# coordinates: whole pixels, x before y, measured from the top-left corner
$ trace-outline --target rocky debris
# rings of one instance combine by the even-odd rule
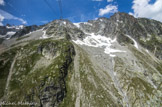
[[[78,105],[85,106],[92,106],[96,107],[101,106],[107,106],[107,105],[116,107],[121,106],[125,107],[140,106],[145,105],[146,107],[156,105],[160,107],[161,103],[160,100],[161,94],[161,84],[160,80],[161,76],[161,71],[158,67],[158,70],[155,65],[161,66],[158,59],[155,58],[155,56],[150,56],[145,50],[141,50],[133,47],[132,45],[128,45],[126,41],[125,45],[127,46],[122,46],[123,51],[125,49],[126,53],[115,53],[116,57],[112,57],[104,53],[103,49],[98,47],[94,47],[83,45],[77,45],[77,53],[75,61],[75,71],[72,76],[70,84],[71,88],[76,94],[73,94],[74,98],[72,98],[74,102],[71,105],[73,104],[77,107]],[[155,78],[153,74],[157,76]],[[69,103],[68,107],[70,107]]]
[[[85,34],[72,23],[70,21],[66,20],[56,20],[52,22],[47,25],[44,30],[46,30],[46,34],[49,35],[50,38],[51,36],[55,38],[64,37],[68,39],[76,39],[78,38],[83,39],[84,36],[85,38]]]
[[[59,57],[59,54],[57,44],[53,43],[45,43],[47,44],[40,45],[38,48],[38,53],[41,54],[48,59],[53,59],[57,57],[58,55]]]

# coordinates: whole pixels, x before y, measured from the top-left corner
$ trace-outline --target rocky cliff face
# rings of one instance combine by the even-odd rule
[[[45,107],[53,106],[57,106],[63,99],[66,95],[67,91],[66,86],[66,77],[70,68],[73,58],[75,54],[74,48],[72,44],[66,40],[58,40],[60,41],[52,40],[37,40],[39,41],[34,41],[27,45],[14,48],[9,51],[6,52],[1,55],[1,77],[5,77],[1,79],[3,84],[7,78],[8,77],[6,72],[12,72],[12,76],[8,82],[9,82],[9,86],[2,84],[1,93],[1,98],[4,100],[15,102],[21,101],[23,102],[27,101],[28,102],[36,102],[38,107],[39,106],[47,106]],[[14,57],[10,57],[13,56],[16,55],[16,60],[13,66],[14,66],[13,69],[5,68],[3,67],[9,66],[13,63],[11,62],[9,63],[5,62],[7,59],[9,57],[11,61],[15,58]],[[11,55],[12,56],[8,56],[6,55]]]
[[[117,13],[109,18],[100,18],[96,20],[92,20],[87,22],[77,23],[72,23],[67,20],[56,20],[42,27],[38,27],[38,30],[32,32],[27,34],[19,33],[22,35],[20,36],[14,36],[10,39],[3,41],[0,47],[0,91],[0,101],[17,102],[31,102],[27,106],[58,107],[101,107],[138,107],[145,106],[143,107],[161,106],[162,90],[161,80],[162,76],[162,23],[154,20],[145,19],[141,18],[137,19],[125,13]],[[18,31],[15,35],[20,32]]]

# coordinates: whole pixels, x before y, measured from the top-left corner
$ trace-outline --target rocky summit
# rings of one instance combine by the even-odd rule
[[[91,20],[87,22],[73,23],[67,20],[55,20],[43,26],[23,26],[19,27],[11,26],[1,26],[0,29],[0,98],[1,105],[12,106],[19,107],[17,106],[42,107],[162,107],[162,23],[157,21],[143,18],[134,18],[133,16],[123,13],[118,12],[109,18],[99,18],[95,20]],[[6,104],[10,101],[10,105]]]

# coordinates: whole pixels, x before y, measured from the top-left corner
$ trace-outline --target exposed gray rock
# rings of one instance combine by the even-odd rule
[[[39,30],[25,27],[26,30],[20,31],[16,37],[3,41],[2,44],[9,48],[0,53],[0,78],[1,82],[0,93],[0,101],[18,101],[20,100],[30,102],[34,102],[38,103],[30,106],[43,107],[59,107],[57,106],[66,107],[108,107],[106,106],[114,107],[139,107],[143,106],[150,107],[154,106],[161,107],[162,89],[161,83],[162,73],[162,23],[157,21],[141,18],[134,18],[133,16],[123,13],[118,12],[109,18],[99,18],[96,20],[91,20],[87,22],[75,23],[74,24],[67,20],[55,20],[45,25],[41,26]],[[12,67],[13,74],[9,79],[10,84],[7,85],[8,88],[7,93],[4,93],[6,82],[10,67]],[[19,55],[13,63],[13,59],[17,52]],[[33,29],[37,30],[24,36],[28,32],[33,30]],[[20,35],[21,37],[17,39]],[[4,96],[8,95],[8,97]]]

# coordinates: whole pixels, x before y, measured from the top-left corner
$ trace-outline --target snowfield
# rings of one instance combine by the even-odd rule
[[[135,46],[138,50],[139,49],[138,44],[131,36],[127,35],[125,36],[129,37],[134,43],[134,48]]]
[[[126,52],[127,51],[117,50],[119,49],[114,49],[110,46],[114,45],[112,44],[116,42],[116,37],[115,39],[111,39],[111,38],[99,35],[95,35],[94,33],[85,33],[90,36],[87,36],[87,37],[82,40],[84,41],[80,40],[75,40],[77,41],[73,40],[73,42],[77,44],[82,45],[93,47],[95,47],[104,48],[104,52],[112,57],[113,57],[117,56],[112,53]]]

